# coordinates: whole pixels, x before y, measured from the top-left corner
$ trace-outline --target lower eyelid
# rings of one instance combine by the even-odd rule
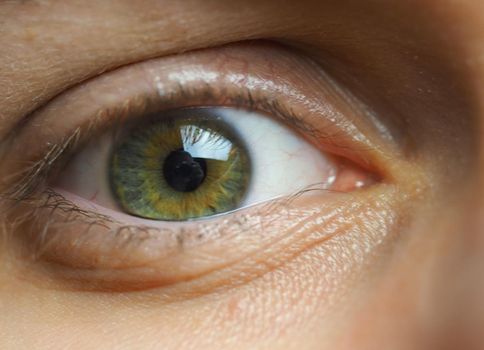
[[[204,223],[193,223],[192,229],[182,226],[161,225],[150,230],[136,229],[130,232],[128,227],[108,221],[93,224],[78,218],[74,219],[59,207],[53,213],[55,220],[43,241],[44,247],[37,245],[42,253],[37,256],[39,262],[45,265],[55,279],[63,280],[74,288],[134,290],[163,287],[198,279],[215,271],[223,270],[234,264],[245,270],[249,276],[255,268],[260,274],[268,267],[262,261],[271,261],[272,269],[314,246],[322,244],[336,235],[345,235],[350,232],[359,233],[360,237],[353,245],[366,244],[373,240],[381,242],[386,234],[391,232],[396,219],[396,208],[402,204],[395,188],[388,185],[381,185],[365,193],[344,195],[327,193],[320,196],[298,197],[288,202],[283,200],[251,208],[223,221],[208,221]],[[38,221],[39,226],[46,224],[45,219]],[[116,230],[120,227],[125,227],[125,232]]]

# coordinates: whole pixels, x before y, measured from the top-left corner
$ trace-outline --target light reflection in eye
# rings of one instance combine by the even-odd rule
[[[213,160],[226,161],[229,159],[229,155],[233,147],[231,142],[224,138],[219,138],[217,141],[213,140],[212,133],[210,130],[205,130],[195,125],[188,125],[180,128],[181,138],[183,141],[183,149],[195,158],[204,158]]]

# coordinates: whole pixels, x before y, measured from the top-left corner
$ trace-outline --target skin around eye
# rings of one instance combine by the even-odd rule
[[[346,231],[359,232],[364,245],[377,244],[398,220],[392,208],[400,205],[405,191],[392,183],[408,167],[391,135],[367,118],[368,109],[357,103],[313,62],[304,56],[273,46],[242,45],[218,48],[145,62],[108,73],[63,94],[32,116],[33,120],[19,134],[11,150],[24,150],[23,163],[35,164],[31,174],[14,161],[9,164],[14,173],[29,175],[11,188],[23,205],[14,209],[32,212],[35,219],[23,224],[24,237],[18,237],[20,244],[37,257],[43,270],[53,279],[81,289],[135,290],[159,287],[170,288],[184,281],[187,292],[200,288],[206,291],[221,285],[236,282],[237,270],[250,280],[261,274],[261,261],[271,261],[271,268],[287,262],[287,247],[294,257],[313,245]],[[178,211],[176,204],[166,206],[151,195],[182,186],[174,183],[168,187],[163,159],[180,150],[180,143],[169,141],[174,130],[162,123],[171,119],[183,124],[188,111],[203,117],[216,115],[228,128],[207,124],[249,159],[240,163],[236,174],[250,172],[247,184],[225,195],[230,205],[222,205],[207,211],[204,201],[214,193],[204,191],[201,200],[185,202]],[[133,205],[133,195],[122,195],[126,188],[135,188],[146,179],[146,165],[137,167],[137,180],[127,176],[134,159],[119,157],[136,154],[137,161],[146,159],[137,150],[151,149],[150,142],[157,138],[167,142],[168,149],[155,149],[153,156],[158,179],[138,192]],[[192,150],[190,162],[199,157],[197,165],[203,176],[209,176],[210,165]],[[143,131],[136,129],[148,119],[156,124]],[[24,148],[34,136],[41,147]],[[176,166],[180,154],[175,153],[169,162]],[[414,169],[411,173],[418,180],[420,172]],[[176,222],[195,218],[204,220]],[[308,229],[316,234],[307,236]]]
[[[118,146],[112,131],[89,145],[72,160],[56,181],[55,187],[61,190],[66,199],[71,194],[87,199],[102,207],[118,210],[149,219],[168,220],[183,220],[213,215],[239,209],[283,196],[293,195],[303,190],[342,190],[349,191],[370,182],[368,172],[349,169],[340,173],[347,178],[340,181],[339,163],[323,154],[302,137],[271,117],[252,112],[227,108],[191,108],[160,113],[132,130],[115,132],[124,134]],[[174,172],[178,166],[176,158],[180,156],[180,150],[191,159],[194,169],[183,174]],[[187,186],[188,179],[196,182]],[[202,175],[197,179],[199,169]],[[348,173],[354,174],[350,179]]]
[[[324,90],[313,84],[321,75],[293,78],[301,65],[294,62],[285,66],[279,55],[272,55],[273,70],[254,55],[234,54],[223,63],[216,53],[204,62],[201,53],[179,55],[166,72],[179,73],[185,65],[191,78],[217,78],[210,83],[225,87],[220,76],[237,74],[258,86],[267,81],[268,93],[257,93],[259,101],[272,95],[293,108],[295,114],[333,135],[343,135],[333,143],[343,156],[383,171],[380,183],[346,194],[302,196],[286,204],[277,200],[272,207],[244,209],[226,223],[222,220],[200,223],[190,229],[177,224],[166,226],[162,236],[158,230],[126,227],[117,228],[107,217],[102,230],[99,216],[84,212],[44,188],[43,180],[29,187],[31,196],[51,198],[31,204],[36,210],[22,210],[0,224],[12,239],[0,237],[1,257],[0,348],[203,349],[231,348],[240,349],[482,349],[481,275],[482,199],[482,129],[484,93],[483,28],[484,1],[404,1],[400,0],[300,1],[149,0],[137,1],[24,1],[0,1],[1,52],[0,187],[6,190],[17,189],[17,175],[43,159],[48,163],[55,159],[62,137],[99,137],[97,124],[91,131],[72,132],[88,119],[117,119],[105,109],[132,112],[136,93],[144,90],[162,110],[190,105],[194,98],[174,98],[173,106],[164,106],[172,89],[167,75],[159,72],[171,62],[166,56],[147,63],[142,60],[243,39],[265,37],[286,42],[313,54],[331,72],[379,112],[375,116],[392,115],[403,136],[407,135],[406,159],[426,167],[430,190],[415,201],[404,178],[419,172],[418,166],[402,168],[399,152],[384,152],[387,162],[372,154],[378,139],[363,131],[370,143],[344,143],[342,139],[355,138],[356,133],[346,132],[333,128],[306,115],[317,115],[327,120],[341,111],[351,125],[362,116],[356,104],[353,113],[323,93],[318,105],[329,108],[304,108],[278,89],[284,80],[307,101]],[[39,257],[29,267],[15,257],[18,246],[39,247],[28,252]],[[160,289],[139,293],[82,293],[78,289],[95,289],[95,280],[100,288],[122,291],[155,287]],[[45,103],[47,108],[25,123],[24,131],[10,129],[13,124]],[[177,73],[172,78],[189,90],[206,91]],[[3,139],[12,130],[22,139],[21,145],[10,149],[10,141]],[[324,154],[331,153],[324,136],[311,140]],[[399,196],[406,196],[412,207],[410,220],[404,213],[406,207],[397,205]],[[134,74],[134,67],[151,67],[152,74]],[[9,224],[36,220],[27,230]],[[215,98],[196,105],[226,105]],[[0,205],[0,215],[10,214],[8,205]],[[52,99],[74,83],[77,88]],[[60,122],[46,122],[52,106],[52,117]],[[476,341],[466,341],[475,328]],[[30,230],[32,239],[20,238]],[[225,56],[226,50],[209,50]],[[2,154],[14,152],[5,161]],[[197,241],[195,232],[206,237]],[[107,80],[102,89],[99,78]]]

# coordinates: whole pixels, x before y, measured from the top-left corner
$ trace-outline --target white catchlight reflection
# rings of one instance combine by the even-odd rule
[[[232,148],[232,142],[222,137],[219,137],[214,140],[214,133],[210,130],[206,130],[195,125],[188,125],[182,127],[180,131],[184,149],[187,152],[194,158],[202,158],[215,160],[226,161],[229,159],[229,155]]]

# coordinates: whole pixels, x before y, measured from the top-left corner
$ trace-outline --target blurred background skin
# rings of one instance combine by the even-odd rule
[[[432,190],[424,205],[420,206],[410,227],[401,228],[406,234],[362,272],[343,281],[336,278],[332,290],[317,288],[318,283],[309,283],[303,294],[292,300],[283,296],[291,292],[314,257],[295,261],[280,271],[271,271],[275,279],[286,279],[284,294],[269,283],[251,283],[238,290],[224,292],[187,303],[158,304],[156,290],[147,294],[78,292],[44,288],[12,272],[8,243],[2,244],[0,272],[0,349],[83,348],[114,349],[218,349],[484,349],[483,257],[484,245],[483,184],[484,168],[482,127],[484,123],[484,2],[477,0],[384,0],[295,1],[149,0],[143,1],[1,0],[0,8],[0,138],[11,128],[13,117],[27,114],[70,86],[107,70],[155,57],[249,39],[270,39],[300,48],[326,63],[326,68],[350,88],[376,92],[364,97],[383,111],[390,106],[402,115],[410,115],[401,126],[412,130],[417,141],[417,161],[425,163]],[[186,317],[186,308],[200,310],[200,316]]]

